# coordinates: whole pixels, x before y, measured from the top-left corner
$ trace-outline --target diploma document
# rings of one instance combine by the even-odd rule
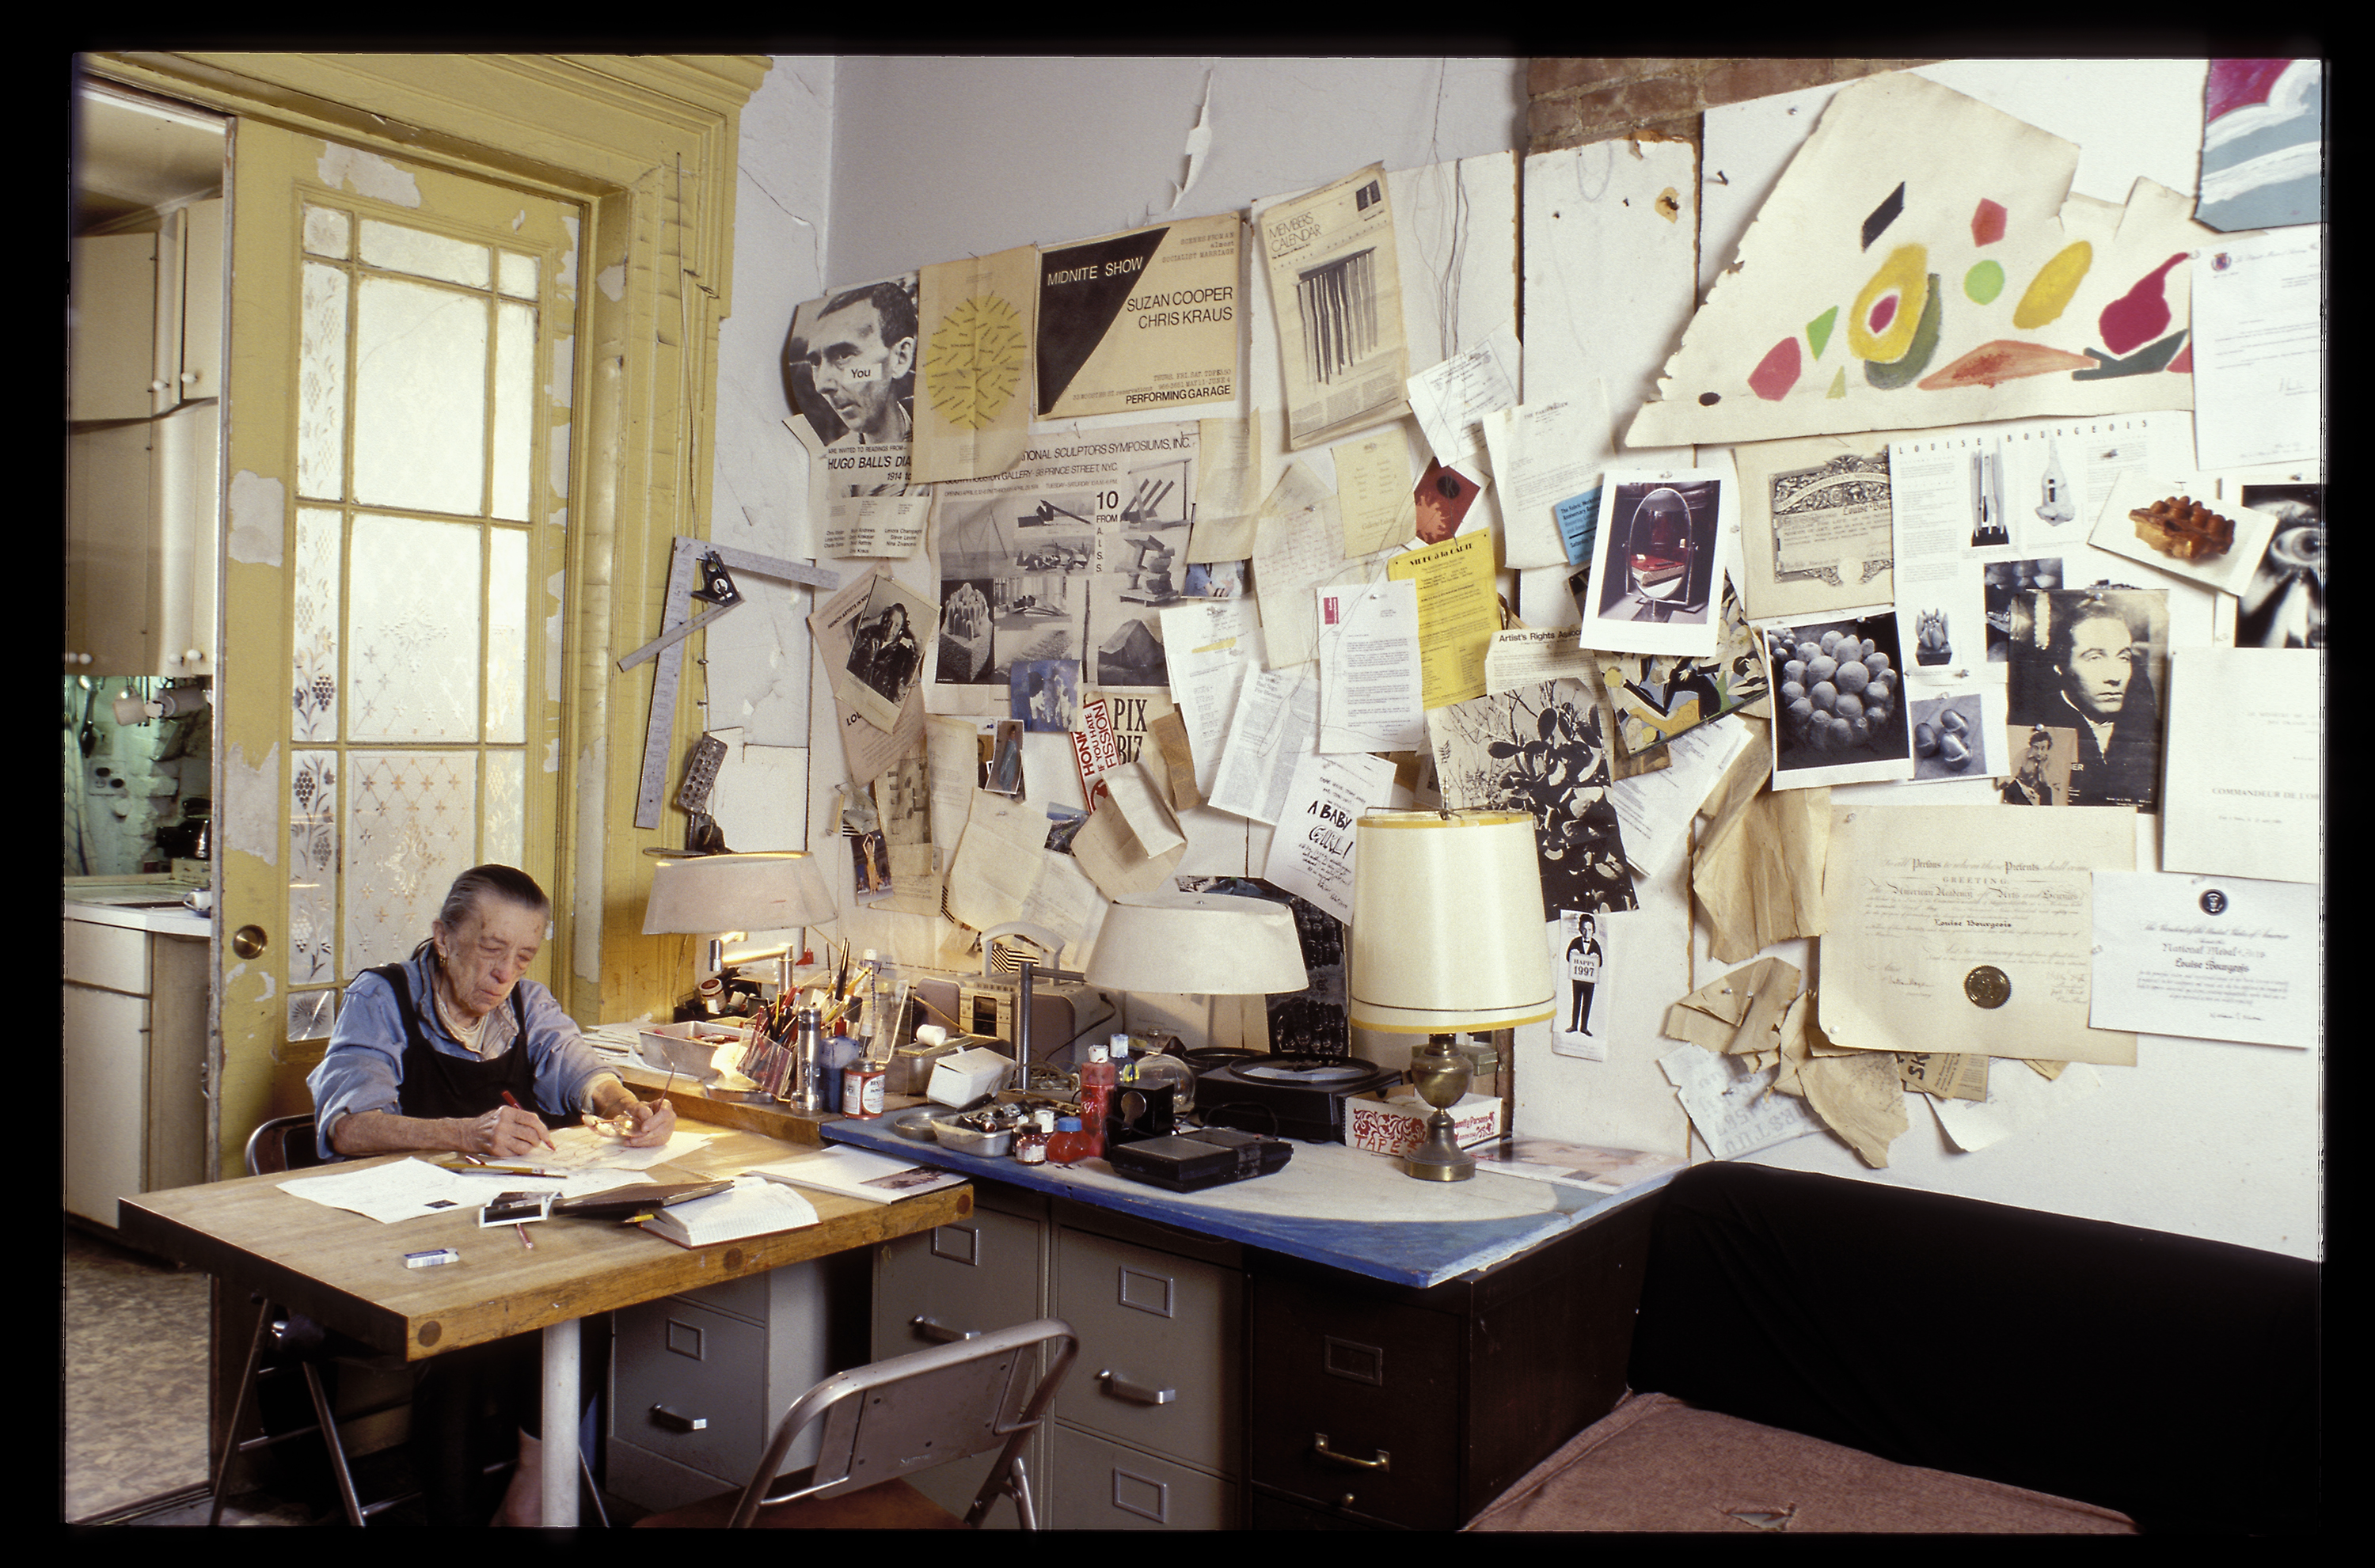
[[[2095,878],[2095,945],[2091,1017],[2098,1025],[2159,1034],[2307,1048],[2317,1043],[2321,1008],[2322,930],[2317,886],[2263,880],[2150,873],[2100,874]]]
[[[1956,1053],[2125,1066],[2134,1063],[2134,1035],[2088,1026],[2095,871],[2133,868],[2135,819],[2132,810],[2111,808],[2023,812],[1991,806],[1885,807],[1834,805],[1825,885],[1827,925],[1819,946],[1819,1014],[1824,1032],[1836,1045],[1872,1050]]]

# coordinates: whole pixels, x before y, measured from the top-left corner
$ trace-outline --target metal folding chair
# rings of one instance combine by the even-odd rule
[[[640,1526],[678,1526],[724,1522],[734,1527],[816,1524],[951,1524],[955,1520],[904,1483],[909,1474],[997,1449],[998,1457],[961,1523],[977,1528],[999,1496],[1013,1499],[1023,1529],[1039,1527],[1022,1451],[1043,1420],[1077,1351],[1077,1337],[1069,1323],[1050,1318],[997,1330],[833,1374],[803,1394],[786,1411],[727,1519],[718,1519],[724,1498],[637,1521]],[[785,1458],[798,1436],[812,1425],[821,1427],[819,1459],[806,1476],[778,1477]],[[907,1501],[867,1514],[813,1506],[873,1488],[904,1493]],[[928,1509],[938,1519],[903,1517],[902,1506]],[[1045,1345],[1050,1354],[1045,1373],[1034,1371],[1035,1350]]]

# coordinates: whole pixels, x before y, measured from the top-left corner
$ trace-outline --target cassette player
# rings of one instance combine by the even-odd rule
[[[1289,1142],[1233,1128],[1217,1127],[1107,1147],[1106,1160],[1116,1174],[1177,1192],[1195,1191],[1271,1173],[1288,1162],[1294,1149]]]

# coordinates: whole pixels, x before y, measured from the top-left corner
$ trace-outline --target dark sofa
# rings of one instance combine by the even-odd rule
[[[1853,1529],[2309,1533],[2320,1520],[2319,1266],[2244,1247],[1855,1180],[1717,1162],[1684,1172],[1660,1195],[1623,1403],[1497,1499],[1471,1529]]]

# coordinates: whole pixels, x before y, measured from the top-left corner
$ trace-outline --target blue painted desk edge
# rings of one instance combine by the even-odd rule
[[[1063,1167],[1026,1166],[1008,1157],[983,1158],[899,1137],[880,1121],[836,1120],[821,1128],[826,1141],[849,1144],[979,1178],[1004,1183],[1304,1259],[1388,1282],[1425,1289],[1495,1266],[1605,1215],[1662,1186],[1672,1172],[1616,1197],[1550,1183],[1556,1208],[1517,1218],[1451,1222],[1366,1221],[1279,1216],[1182,1204],[1155,1185],[1126,1190],[1075,1181]]]

